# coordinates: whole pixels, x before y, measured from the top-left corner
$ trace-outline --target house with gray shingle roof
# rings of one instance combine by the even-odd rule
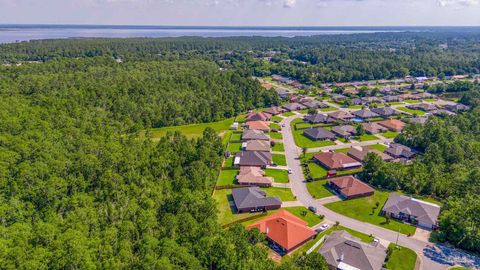
[[[440,206],[435,204],[416,199],[406,196],[393,193],[389,197],[387,201],[382,209],[382,213],[403,221],[406,221],[424,228],[433,229],[437,228],[437,222],[440,211]]]
[[[232,196],[238,213],[254,212],[277,209],[281,208],[281,202],[280,198],[276,197],[267,197],[266,193],[258,187],[248,187],[244,188],[240,188],[232,189]]]
[[[265,168],[267,166],[271,165],[272,161],[272,155],[270,152],[260,151],[243,151],[237,153],[234,159],[234,166],[248,166]]]
[[[332,128],[332,132],[343,138],[348,138],[357,134],[357,131],[355,127],[350,125],[345,125],[341,126],[336,126]]]
[[[243,141],[254,140],[268,140],[269,142],[270,138],[263,132],[264,131],[256,130],[247,129],[243,131],[242,138]]]
[[[304,120],[308,122],[313,124],[324,123],[332,123],[336,121],[326,115],[317,113],[317,114],[308,115],[304,117]]]
[[[310,128],[306,129],[303,131],[303,135],[313,140],[330,140],[334,141],[336,138],[335,134],[321,127],[313,127],[315,128]]]
[[[364,243],[359,239],[353,236],[344,230],[332,232],[327,238],[325,242],[318,252],[325,258],[328,265],[329,265],[329,269],[362,270],[381,270],[387,255],[387,249],[383,246],[381,244],[375,245]]]
[[[374,112],[369,109],[363,109],[353,112],[352,114],[358,117],[363,119],[374,118],[379,116],[378,114]]]
[[[400,114],[400,112],[390,107],[381,107],[379,108],[373,108],[372,111],[373,112],[383,117],[388,117]]]

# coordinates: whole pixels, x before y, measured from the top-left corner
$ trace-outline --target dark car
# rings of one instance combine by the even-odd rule
[[[317,208],[312,206],[309,206],[308,209],[314,213],[318,212],[317,211]]]

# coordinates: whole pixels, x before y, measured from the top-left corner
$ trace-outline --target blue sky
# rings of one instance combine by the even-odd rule
[[[105,24],[173,25],[220,25],[237,26],[258,25],[281,26],[354,26],[358,25],[371,26],[394,25],[465,25],[480,26],[480,0],[323,0],[0,0],[0,23]]]

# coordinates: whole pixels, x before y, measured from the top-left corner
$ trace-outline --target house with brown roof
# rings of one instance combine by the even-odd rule
[[[363,162],[366,157],[369,153],[373,153],[379,156],[382,160],[387,161],[392,161],[393,157],[377,150],[375,149],[370,148],[367,146],[361,147],[357,146],[359,147],[352,147],[347,153],[347,155],[351,157],[360,162]]]
[[[348,121],[354,118],[354,115],[353,115],[347,111],[346,111],[338,110],[340,111],[333,112],[327,115],[331,118],[335,120],[344,121]]]
[[[373,112],[377,114],[382,117],[387,118],[395,115],[399,115],[400,113],[400,112],[390,107],[381,107],[377,108],[373,108],[372,111]]]
[[[286,110],[280,107],[270,107],[272,108],[267,108],[269,109],[264,110],[264,114],[265,113],[272,115],[278,115],[284,113]]]
[[[358,117],[363,119],[367,119],[372,118],[379,117],[379,115],[369,109],[364,109],[360,110],[353,112],[353,116],[354,115]]]
[[[385,127],[380,125],[375,122],[370,122],[372,123],[363,123],[361,124],[366,132],[366,133],[373,134],[383,133],[388,131],[389,130]]]
[[[260,130],[247,129],[243,131],[242,138],[243,141],[256,140],[263,140],[270,141],[270,139],[264,132]]]
[[[357,133],[357,131],[355,127],[350,125],[343,125],[341,126],[336,126],[331,129],[332,132],[339,136],[347,139],[351,137],[351,136],[355,136]]]
[[[259,130],[266,132],[268,132],[270,131],[270,127],[268,122],[262,121],[248,121],[250,122],[246,122],[246,126],[248,129]]]
[[[246,227],[249,230],[255,228],[259,229],[261,233],[264,233],[269,241],[275,244],[281,248],[283,252],[288,253],[294,250],[315,237],[316,232],[308,227],[308,223],[297,217],[286,210],[281,210],[269,216]]]
[[[323,166],[329,170],[345,170],[357,168],[362,167],[362,164],[356,160],[350,157],[343,153],[331,152],[321,152],[316,154],[315,153],[313,160]]]
[[[419,104],[415,104],[407,106],[407,108],[415,110],[420,110],[428,112],[428,111],[432,111],[438,109],[438,107],[434,104],[425,103],[421,103]]]
[[[329,187],[337,192],[346,199],[352,199],[370,196],[373,195],[375,190],[365,183],[354,177],[350,175],[346,176],[328,179],[328,183]]]
[[[389,120],[385,120],[378,122],[377,123],[382,126],[385,127],[390,130],[396,132],[401,132],[405,126],[406,124],[403,122],[397,119],[387,119]]]
[[[301,104],[294,102],[293,103],[289,103],[284,105],[282,105],[282,109],[283,108],[288,111],[297,111],[307,109],[307,107]]]
[[[236,179],[239,185],[247,185],[264,187],[268,187],[272,186],[273,181],[273,177],[266,177],[263,170],[261,168],[257,167],[252,167],[246,166],[240,168],[240,172],[239,173],[236,177]]]
[[[232,189],[232,197],[238,213],[253,212],[257,212],[261,211],[279,209],[281,206],[281,202],[280,198],[276,197],[267,197],[266,193],[258,187],[247,187],[243,188],[238,188]]]
[[[349,233],[344,230],[339,231],[335,231],[330,234],[318,252],[324,257],[328,265],[329,269],[334,270],[338,269],[347,270],[382,270],[384,262],[387,256],[387,249],[383,246],[381,244],[375,245],[364,243],[358,238],[354,237]]]
[[[271,165],[272,161],[272,155],[270,152],[256,151],[243,151],[237,153],[234,159],[234,166],[249,166],[265,168],[267,166]]]
[[[332,123],[336,121],[324,114],[320,114],[318,113],[316,114],[311,114],[304,117],[304,121],[306,121],[313,124],[324,123]]]
[[[271,119],[272,115],[264,112],[252,112],[248,114],[247,115],[246,121],[268,121]]]
[[[270,152],[271,148],[271,145],[269,141],[263,140],[251,140],[244,142],[242,145],[242,150],[247,151],[259,151]]]
[[[385,153],[397,159],[409,160],[413,158],[416,154],[411,148],[401,144],[395,143],[388,146],[390,147],[385,150]]]

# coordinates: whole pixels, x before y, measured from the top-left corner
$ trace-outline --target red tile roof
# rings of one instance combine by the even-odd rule
[[[260,130],[266,131],[270,130],[269,125],[267,122],[263,121],[250,121],[246,123],[246,124],[249,129]]]
[[[302,220],[285,210],[280,210],[280,211],[248,226],[247,229],[258,228],[260,232],[265,233],[267,237],[288,251],[309,239],[315,235],[315,231],[307,227],[308,223]]]
[[[378,122],[377,122],[378,124],[392,130],[398,131],[402,131],[406,124],[403,122],[399,120],[395,119],[388,119],[390,120],[386,120]]]
[[[338,169],[342,169],[350,167],[360,167],[361,163],[343,153],[331,152],[322,152],[315,155],[314,154],[314,159],[318,160],[320,162],[329,169],[333,169],[337,170]]]
[[[252,112],[247,115],[247,121],[267,121],[271,119],[271,115],[267,113],[263,112]]]
[[[343,195],[348,198],[348,197],[365,195],[369,193],[373,193],[374,191],[375,190],[365,183],[354,177],[350,175],[349,176],[345,176],[336,178],[332,178],[328,180],[329,184],[332,184],[336,186],[342,194]]]

